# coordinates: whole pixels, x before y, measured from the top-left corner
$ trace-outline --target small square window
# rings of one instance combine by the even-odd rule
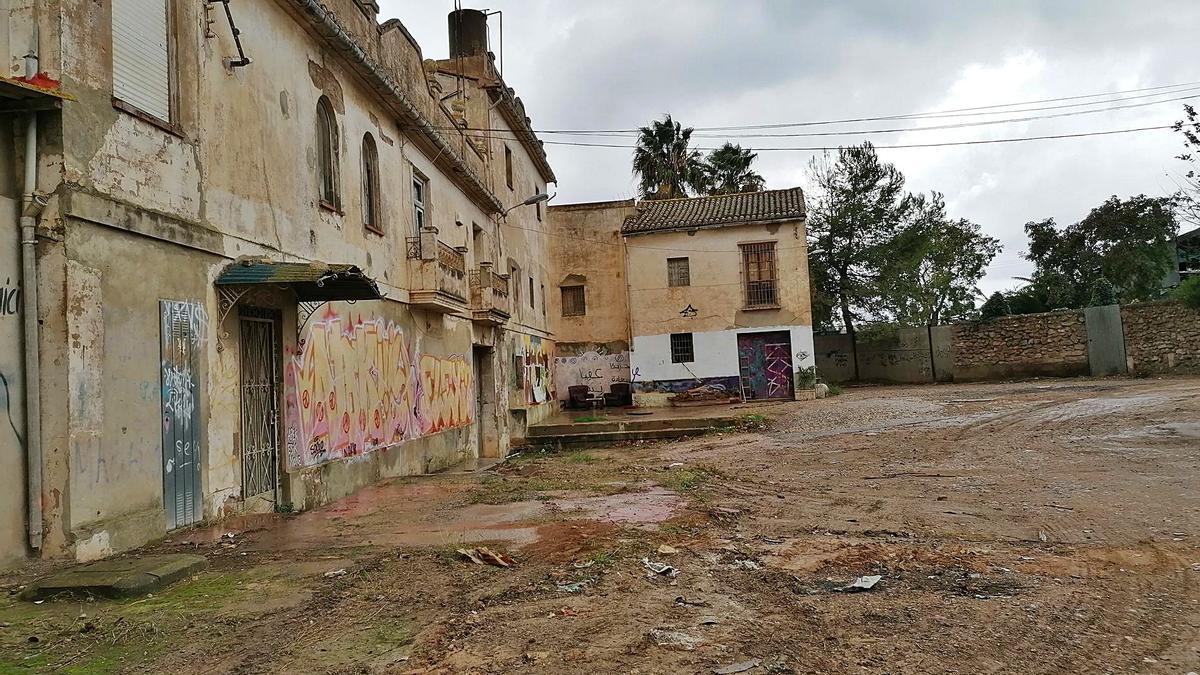
[[[566,286],[561,288],[562,308],[562,316],[582,316],[586,314],[586,310],[584,286]]]
[[[690,265],[689,258],[685,257],[667,258],[668,276],[668,285],[671,287],[690,286]]]
[[[671,359],[672,363],[689,363],[694,362],[694,346],[692,333],[670,334]]]

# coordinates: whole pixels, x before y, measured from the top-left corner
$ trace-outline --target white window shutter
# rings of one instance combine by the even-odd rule
[[[171,121],[168,21],[167,0],[113,0],[113,65],[114,97],[142,111],[167,122]]]

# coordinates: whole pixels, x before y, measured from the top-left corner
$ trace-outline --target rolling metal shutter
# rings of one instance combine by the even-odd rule
[[[168,21],[167,0],[113,0],[113,96],[142,111],[167,122],[171,121]]]

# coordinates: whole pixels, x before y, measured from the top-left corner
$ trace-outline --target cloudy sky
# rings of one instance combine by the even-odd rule
[[[1126,98],[1123,102],[1028,112],[727,133],[851,132],[834,137],[716,137],[695,138],[697,145],[712,146],[730,140],[752,148],[837,146],[869,139],[881,146],[1090,132],[1169,124],[1181,116],[1182,101],[1139,104],[1200,95],[1200,68],[1195,49],[1200,3],[1195,0],[1008,0],[959,2],[948,0],[813,2],[805,1],[493,0],[489,7],[504,10],[504,76],[525,102],[536,130],[630,129],[668,112],[690,127],[714,127],[833,120],[937,111],[1190,83],[1197,86],[1096,98],[1017,106],[1013,110]],[[1053,217],[1061,224],[1073,223],[1110,195],[1162,195],[1174,191],[1173,177],[1181,172],[1179,137],[1168,130],[1095,137],[956,147],[879,150],[905,174],[911,191],[943,191],[952,215],[973,220],[1005,245],[982,284],[985,292],[1012,287],[1031,268],[1022,259],[1024,222]],[[546,145],[559,181],[555,203],[627,198],[636,194],[628,149]],[[398,17],[421,44],[426,59],[447,56],[446,17],[453,1],[381,0],[381,19]],[[806,168],[813,151],[763,151],[756,164],[772,189],[806,184]],[[1138,107],[1022,122],[873,135],[863,130],[936,125],[1062,113],[1134,104]],[[629,137],[582,137],[542,134],[543,140],[631,145]],[[493,51],[499,27],[492,16]]]

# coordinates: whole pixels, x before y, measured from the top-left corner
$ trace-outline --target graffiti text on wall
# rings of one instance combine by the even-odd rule
[[[0,286],[0,317],[17,315],[20,310],[21,296],[20,287],[10,278],[6,278],[3,286]]]
[[[592,394],[601,394],[609,392],[612,384],[631,382],[629,352],[602,354],[593,351],[574,356],[556,357],[554,373],[555,388],[557,396],[565,400],[569,394],[568,389],[572,386],[587,386]]]
[[[515,371],[517,382],[517,388],[523,390],[525,402],[529,404],[542,403],[550,399],[550,358],[540,338],[535,336],[522,335],[518,347]]]
[[[289,359],[285,371],[288,458],[290,466],[309,466],[357,455],[444,430],[469,425],[472,421],[472,369],[462,356],[439,357],[411,350],[399,326],[379,316],[355,317],[329,310],[306,327],[299,352]]]

